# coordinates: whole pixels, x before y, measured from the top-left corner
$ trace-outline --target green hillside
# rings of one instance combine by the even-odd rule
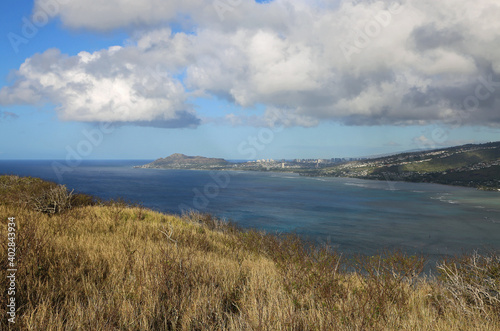
[[[491,149],[468,151],[453,154],[443,158],[433,158],[429,161],[418,163],[414,162],[410,164],[401,166],[401,171],[430,172],[441,172],[464,167],[484,162],[488,162],[500,160],[500,147],[495,149]]]
[[[482,144],[472,144],[436,150],[397,154],[390,156],[346,163],[318,170],[303,171],[302,175],[315,176],[326,176],[349,177],[369,179],[436,183],[474,187],[487,190],[500,190],[500,142]]]

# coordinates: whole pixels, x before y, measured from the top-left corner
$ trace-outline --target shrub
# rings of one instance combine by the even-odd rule
[[[67,210],[71,208],[71,199],[73,191],[69,192],[64,185],[59,185],[42,192],[41,194],[31,197],[31,201],[30,204],[34,210],[40,212],[49,214],[53,214]]]
[[[408,301],[418,282],[417,282],[423,271],[426,261],[425,257],[419,256],[410,256],[401,251],[396,250],[394,251],[384,251],[382,254],[373,256],[357,255],[353,257],[352,263],[352,267],[360,277],[361,282],[361,286],[357,288],[353,288],[354,294],[357,298],[355,307],[358,315],[363,316],[363,321],[369,324],[362,327],[373,326],[372,323],[386,320],[390,312],[390,308],[395,305],[399,307],[404,307],[408,305]]]
[[[187,211],[182,214],[182,219],[186,222],[190,223],[194,223],[205,227],[210,230],[214,230],[222,232],[235,233],[238,229],[237,225],[229,221],[215,217],[211,214],[207,213],[202,213],[192,210],[191,211]]]
[[[102,203],[101,200],[93,196],[82,193],[78,193],[71,195],[70,201],[71,207],[76,207],[93,206],[98,205]]]
[[[74,191],[68,191],[64,185],[59,185],[55,183],[42,180],[38,178],[26,177],[21,177],[13,175],[0,176],[0,204],[14,205],[48,214],[56,214],[70,209],[73,207],[90,206],[102,204],[102,200],[86,194],[80,193],[73,194]]]
[[[5,204],[11,204],[37,211],[49,214],[54,214],[69,209],[71,206],[72,191],[69,193],[65,186],[50,182],[44,181],[38,178],[13,176],[0,176],[0,193],[1,201]]]
[[[452,298],[450,301],[466,313],[471,314],[475,311],[479,311],[488,315],[492,312],[495,314],[500,314],[500,256],[494,253],[486,255],[481,255],[476,251],[471,255],[466,255],[442,262],[437,265],[438,270],[445,285]]]

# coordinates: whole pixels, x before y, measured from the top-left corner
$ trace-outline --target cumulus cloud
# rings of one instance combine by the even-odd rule
[[[147,65],[144,59],[139,60],[133,52],[121,47],[112,47],[108,49],[93,53],[82,52],[72,57],[61,54],[57,49],[50,49],[41,54],[37,54],[25,61],[17,73],[18,79],[13,86],[3,88],[0,92],[0,99],[4,104],[21,103],[36,103],[46,100],[56,105],[59,117],[63,120],[90,122],[102,121],[111,122],[118,122],[165,127],[181,127],[198,125],[200,121],[186,104],[187,93],[180,82],[165,71]]]
[[[250,1],[202,0],[174,1],[147,0],[136,4],[126,0],[110,0],[105,2],[77,0],[58,5],[57,15],[66,26],[100,31],[126,27],[131,31],[131,39],[122,47],[112,47],[91,54],[84,52],[70,58],[52,49],[29,58],[21,67],[13,84],[0,90],[0,103],[6,104],[51,101],[59,105],[59,115],[62,119],[83,121],[108,120],[166,127],[193,126],[201,122],[189,103],[189,96],[206,94],[224,98],[240,106],[266,105],[269,109],[261,116],[230,115],[225,119],[232,124],[315,126],[321,121],[336,121],[351,125],[423,125],[436,122],[458,125],[500,125],[500,48],[494,46],[500,44],[500,4],[492,0],[480,0],[458,4],[452,0],[432,1],[402,0],[398,2],[349,0],[339,1],[276,0],[263,4]],[[171,33],[168,24],[180,25],[186,32]],[[36,0],[34,12],[42,10],[46,0]],[[275,115],[275,109],[280,109],[279,119]]]

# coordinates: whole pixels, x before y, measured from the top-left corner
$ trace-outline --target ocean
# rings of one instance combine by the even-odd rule
[[[411,254],[423,254],[433,258],[477,250],[500,249],[500,192],[484,192],[473,189],[432,184],[374,181],[344,178],[318,178],[304,177],[294,174],[266,172],[222,172],[179,170],[137,169],[132,166],[146,164],[152,160],[136,160],[84,161],[74,167],[68,167],[64,161],[58,161],[54,169],[54,161],[38,160],[7,161],[0,161],[0,173],[37,177],[63,184],[76,191],[93,195],[106,199],[124,199],[158,211],[179,214],[184,210],[193,209],[230,220],[245,228],[254,228],[276,233],[294,232],[319,244],[327,244],[341,252],[352,253],[373,254],[384,249],[401,249]]]

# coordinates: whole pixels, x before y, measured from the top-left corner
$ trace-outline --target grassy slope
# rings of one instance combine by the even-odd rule
[[[31,210],[29,203],[21,204],[8,193],[15,191],[15,179],[0,187],[0,219],[1,223],[0,264],[3,276],[7,267],[6,246],[7,217],[14,216],[18,224],[17,250],[17,288],[18,318],[14,330],[157,330],[166,329],[197,330],[223,329],[238,330],[378,330],[395,329],[418,330],[500,330],[499,307],[491,304],[478,309],[465,305],[466,310],[448,294],[446,282],[412,276],[421,269],[421,260],[395,253],[385,257],[362,257],[348,265],[352,271],[346,271],[347,261],[329,250],[314,250],[293,236],[282,238],[254,231],[240,231],[207,215],[194,214],[177,217],[139,208],[110,203],[102,205],[88,200],[52,216]],[[5,311],[7,297],[2,295],[0,302],[0,330],[8,329]],[[0,277],[0,288],[8,288],[6,277]],[[26,194],[40,194],[32,183],[33,191]]]

